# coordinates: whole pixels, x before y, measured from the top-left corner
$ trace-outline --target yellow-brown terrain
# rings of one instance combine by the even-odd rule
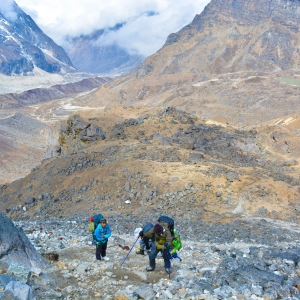
[[[295,30],[297,26],[297,3],[292,3],[283,10],[280,4],[268,1],[225,1],[213,0],[191,23],[178,32],[170,35],[162,49],[145,60],[142,65],[128,74],[105,83],[99,88],[68,100],[70,104],[80,108],[80,112],[52,135],[52,155],[61,154],[46,160],[24,178],[2,187],[0,210],[6,210],[12,218],[26,216],[36,219],[44,209],[38,200],[27,200],[31,197],[37,198],[45,193],[51,194],[55,201],[47,209],[47,214],[61,217],[78,214],[89,215],[97,210],[132,212],[139,214],[149,208],[176,215],[189,213],[190,217],[224,221],[237,217],[253,218],[261,216],[298,222],[299,200],[299,94],[299,31]],[[52,102],[46,106],[38,104],[35,109],[36,117],[42,114],[47,118],[55,111]],[[26,204],[26,211],[14,207]],[[53,140],[59,136],[59,143]],[[261,11],[261,6],[268,7]]]
[[[63,126],[60,137],[63,155],[46,160],[24,178],[2,187],[1,192],[2,201],[0,209],[5,211],[13,218],[23,217],[38,218],[43,211],[41,207],[45,203],[38,201],[39,195],[46,193],[53,195],[53,202],[44,212],[61,218],[73,215],[90,215],[98,211],[105,211],[108,215],[117,211],[139,213],[151,210],[165,212],[177,217],[189,214],[192,219],[200,217],[205,220],[226,222],[235,218],[253,218],[262,216],[277,219],[298,221],[299,189],[299,138],[295,131],[299,122],[298,117],[273,121],[250,130],[242,130],[223,123],[212,124],[211,120],[207,120],[170,108],[159,110],[143,107],[106,108],[91,109],[80,112],[80,120],[99,127],[106,133],[106,139],[89,142],[84,142],[79,138],[81,129],[74,129],[74,118],[68,119],[69,126]],[[144,123],[126,125],[127,120],[140,120]],[[26,207],[26,211],[14,209],[20,204]],[[35,202],[25,204],[29,197],[35,197]],[[200,141],[203,149],[195,149],[195,145]],[[196,128],[201,128],[200,132],[196,133],[189,137],[189,132],[196,132]]]

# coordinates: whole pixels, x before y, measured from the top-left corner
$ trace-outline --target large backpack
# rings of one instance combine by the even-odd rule
[[[96,244],[99,245],[99,243],[95,235],[95,231],[101,220],[105,219],[103,215],[101,214],[95,214],[97,215],[93,215],[94,223],[94,229],[92,233],[93,239]]]
[[[94,229],[96,229],[101,220],[105,219],[103,215],[101,214],[97,214],[93,216],[94,222]]]
[[[167,216],[163,215],[164,216],[160,216],[158,220],[159,224],[161,222],[167,223],[172,236],[174,236],[174,220],[171,218]]]
[[[145,233],[152,229],[154,226],[152,223],[147,223],[142,229],[143,233]]]
[[[102,214],[97,214],[91,217],[92,219],[93,217],[94,222],[90,222],[89,229],[87,230],[93,234],[101,220],[105,218],[104,217]]]
[[[176,249],[176,251],[179,251],[182,247],[182,243],[179,233],[177,229],[174,229],[174,235],[173,240],[172,242],[174,246]]]

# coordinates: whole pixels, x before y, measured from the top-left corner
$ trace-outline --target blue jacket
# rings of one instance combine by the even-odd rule
[[[105,244],[108,240],[108,239],[111,235],[111,230],[109,225],[107,223],[103,229],[101,225],[102,224],[98,224],[98,225],[94,233],[94,237],[99,244]]]

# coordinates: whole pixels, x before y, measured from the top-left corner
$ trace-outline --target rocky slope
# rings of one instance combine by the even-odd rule
[[[212,0],[201,14],[196,16],[191,23],[178,32],[170,35],[163,48],[145,60],[142,65],[127,75],[112,82],[96,92],[94,97],[85,97],[84,101],[89,105],[124,105],[175,106],[216,121],[221,120],[239,126],[257,124],[293,114],[300,108],[296,100],[299,87],[286,85],[279,80],[283,77],[294,79],[299,79],[299,55],[298,51],[299,39],[299,21],[298,17],[299,1],[254,1],[216,1]]]
[[[31,17],[23,12],[13,0],[12,7],[12,11],[10,15],[0,12],[0,50],[1,56],[0,73],[7,75],[30,75],[34,68],[37,67],[49,73],[72,72],[76,71],[71,61],[63,48],[55,44],[52,39],[47,36],[43,32],[31,18]]]
[[[16,180],[27,175],[31,169],[40,163],[42,159],[56,155],[59,131],[59,121],[67,118],[70,112],[80,108],[71,105],[71,99],[83,93],[87,93],[111,79],[109,78],[95,77],[97,78],[87,78],[77,82],[52,86],[51,88],[38,88],[19,93],[0,95],[0,136],[0,183]]]
[[[35,253],[35,260],[41,259],[40,254],[47,259],[50,268],[26,267],[7,262],[10,252],[3,254],[0,250],[0,298],[6,300],[19,298],[24,299],[137,299],[205,299],[209,300],[234,299],[256,300],[287,299],[300,299],[299,242],[299,226],[291,223],[274,221],[259,218],[251,221],[237,221],[230,224],[211,224],[200,219],[192,222],[186,218],[177,218],[174,223],[181,233],[183,248],[178,252],[182,262],[171,260],[171,272],[170,276],[164,271],[162,257],[158,254],[156,271],[146,273],[145,268],[149,262],[148,257],[134,254],[138,247],[137,237],[133,235],[135,229],[150,221],[155,222],[159,215],[157,211],[146,216],[127,214],[113,213],[108,220],[113,233],[108,243],[107,255],[109,260],[95,261],[95,246],[92,245],[91,234],[87,232],[88,218],[72,218],[61,221],[54,219],[50,221],[41,220],[32,222],[25,221],[16,223],[17,227],[11,234],[11,241],[17,232],[23,236],[27,235],[26,243],[31,242],[39,253]],[[29,260],[23,258],[23,264]],[[127,256],[132,246],[132,252]],[[0,237],[4,237],[1,230]]]
[[[23,273],[22,287],[39,299],[156,299],[299,299],[299,211],[299,172],[300,146],[298,106],[297,63],[297,17],[299,1],[231,1],[223,2],[215,0],[210,3],[202,14],[180,32],[169,37],[165,46],[136,70],[72,101],[85,110],[77,112],[65,121],[59,132],[59,144],[54,146],[58,156],[46,159],[23,178],[0,186],[0,211],[22,227],[30,240],[40,252],[50,259],[49,252],[59,253],[59,261],[52,263],[49,271],[37,272],[27,280],[28,270]],[[154,223],[162,213],[172,217],[180,231],[184,246],[179,254],[184,259],[180,265],[173,264],[171,278],[163,270],[160,257],[156,272],[145,273],[148,258],[131,254],[122,269],[120,264],[136,239],[133,235],[134,230],[149,221]],[[95,262],[91,236],[87,233],[88,217],[101,211],[108,219],[113,231],[108,250],[110,261]],[[13,279],[0,276],[0,280],[4,299],[12,299],[17,292]],[[4,257],[0,261],[1,273],[11,276],[12,272]],[[46,115],[40,106],[36,111],[41,117]],[[268,61],[267,48],[272,59]],[[280,51],[286,50],[290,57]]]
[[[191,220],[196,220],[200,217],[207,220],[227,222],[242,216],[248,218],[259,216],[298,222],[299,156],[298,142],[289,140],[296,137],[291,121],[290,129],[276,125],[247,130],[240,130],[233,127],[212,124],[187,113],[172,108],[156,111],[143,107],[139,109],[129,108],[110,110],[104,109],[81,111],[81,116],[75,115],[61,128],[59,152],[63,155],[45,161],[24,178],[2,187],[0,194],[1,199],[0,208],[15,220],[25,216],[30,219],[39,218],[40,214],[45,214],[46,219],[54,215],[62,218],[79,215],[87,216],[100,209],[108,214],[116,210],[138,214],[151,210],[174,214],[177,218],[188,214]],[[47,201],[42,197],[45,193],[50,195]]]

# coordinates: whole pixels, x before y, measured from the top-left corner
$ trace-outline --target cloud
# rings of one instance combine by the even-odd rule
[[[155,52],[164,44],[168,35],[179,30],[184,26],[191,22],[195,15],[201,13],[208,0],[187,0],[183,1],[173,0],[112,0],[108,1],[92,0],[42,0],[17,0],[18,5],[28,14],[32,17],[40,28],[57,43],[61,45],[65,43],[66,36],[73,37],[89,34],[96,30],[112,27],[119,23],[125,24],[119,31],[109,31],[98,41],[107,45],[116,44],[132,53],[136,53],[146,56]]]
[[[14,1],[12,0],[1,0],[0,5],[0,10],[3,15],[8,19],[12,20],[16,20],[17,16],[17,14],[14,10]]]

